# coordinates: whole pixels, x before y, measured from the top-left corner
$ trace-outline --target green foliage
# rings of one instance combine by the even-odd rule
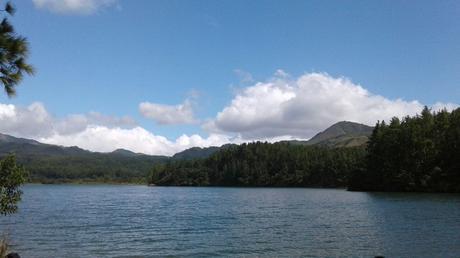
[[[149,182],[158,185],[201,186],[288,186],[311,187],[347,187],[351,190],[372,191],[414,191],[437,192],[460,192],[460,108],[450,112],[443,110],[433,114],[426,106],[421,114],[415,117],[393,118],[388,124],[384,121],[378,122],[371,134],[367,147],[341,148],[330,148],[320,145],[308,146],[295,143],[278,143],[272,144],[259,142],[234,146],[219,150],[207,158],[190,160],[171,160],[167,163],[155,166],[150,173]]]
[[[167,158],[143,155],[135,157],[123,156],[107,153],[92,153],[88,153],[79,155],[75,154],[69,155],[42,155],[38,154],[30,156],[19,156],[18,160],[28,168],[30,175],[30,182],[51,183],[83,183],[87,182],[110,183],[146,183],[145,179],[152,165]]]
[[[319,133],[306,142],[305,143],[309,145],[320,145],[332,147],[352,147],[364,145],[367,141],[372,132],[373,128],[369,126],[357,123],[347,121],[343,121],[334,124],[325,130]]]
[[[15,154],[18,162],[26,167],[30,175],[28,179],[32,182],[47,183],[66,183],[70,182],[75,183],[93,182],[104,183],[146,183],[145,179],[152,165],[168,158],[161,156],[152,156],[133,153],[125,150],[118,150],[111,153],[100,153],[87,151],[76,147],[65,147],[40,143],[32,140],[17,138],[11,136],[0,134],[0,158],[11,153]]]
[[[201,186],[277,186],[346,187],[349,173],[362,164],[365,154],[365,148],[332,148],[300,145],[285,143],[277,143],[273,144],[257,142],[253,143],[231,146],[221,150],[204,159],[186,160],[172,160],[166,163],[154,166],[150,175],[149,182],[158,185]]]
[[[21,200],[21,196],[22,192],[19,188],[25,181],[25,172],[24,168],[16,164],[16,160],[14,155],[9,155],[0,161],[0,214],[5,215],[13,213],[17,211],[17,203]]]
[[[397,118],[393,118],[388,125],[383,121],[377,124],[370,138],[365,170],[356,170],[351,177],[350,190],[393,191],[417,191],[440,192],[460,192],[460,108],[455,110],[450,113],[444,110],[433,114],[426,106],[420,116],[406,117],[401,121]]]
[[[27,39],[16,34],[14,27],[9,22],[7,17],[5,16],[0,24],[0,83],[3,84],[6,94],[10,97],[15,95],[15,87],[22,81],[24,74],[32,75],[34,71],[33,67],[26,62],[28,56],[29,50]],[[9,1],[5,6],[4,12],[8,15],[14,15],[15,10]]]

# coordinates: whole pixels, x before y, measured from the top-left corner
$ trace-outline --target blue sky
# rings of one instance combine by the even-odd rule
[[[34,133],[32,129],[22,132],[24,127],[35,128],[42,125],[18,123],[18,127],[0,128],[2,132],[64,145],[74,144],[97,151],[108,151],[112,147],[124,147],[137,151],[168,154],[181,148],[176,147],[166,151],[107,143],[101,148],[56,137],[56,128],[68,122],[69,115],[80,115],[87,120],[85,126],[103,126],[107,128],[142,129],[173,142],[180,136],[197,134],[204,139],[213,134],[226,136],[213,144],[282,137],[307,138],[335,119],[344,119],[373,124],[378,119],[387,119],[390,113],[397,115],[413,114],[420,105],[456,107],[460,98],[460,1],[200,1],[46,0],[14,1],[18,10],[12,21],[18,32],[29,39],[31,50],[30,61],[36,68],[37,74],[24,80],[18,89],[18,96],[10,99],[0,94],[0,104],[16,107],[16,114],[32,110],[29,106],[38,103],[48,117],[43,123],[51,124],[53,133]],[[364,102],[350,94],[350,99],[328,98],[333,95],[349,96],[341,91],[357,89],[352,87],[361,87],[372,101],[365,107],[358,107],[349,99]],[[260,98],[274,101],[259,104],[274,112],[272,116],[260,117],[260,110],[248,104]],[[377,108],[365,117],[342,114],[340,110],[360,113],[361,108],[368,110],[370,106]],[[346,103],[328,112],[328,101]],[[318,91],[299,90],[319,83],[324,86]],[[164,119],[160,111],[171,112],[172,120]],[[90,112],[96,112],[105,118],[88,118]],[[140,103],[152,103],[141,112]],[[201,142],[182,146],[196,145],[203,146],[212,144]],[[299,119],[306,122],[293,123],[288,118]],[[268,91],[274,93],[266,96],[258,93]],[[190,115],[193,119],[178,119]]]

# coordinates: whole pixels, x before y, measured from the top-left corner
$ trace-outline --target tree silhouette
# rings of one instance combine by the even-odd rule
[[[0,83],[3,84],[4,89],[9,98],[10,97],[14,96],[16,92],[15,88],[22,80],[25,74],[32,75],[34,71],[33,67],[27,63],[26,59],[27,59],[29,51],[28,42],[26,38],[17,34],[8,20],[8,16],[14,15],[15,9],[10,2],[7,2],[3,11],[5,14],[0,24]]]
[[[15,9],[10,2],[6,2],[4,10],[0,10],[6,14],[0,24],[0,80],[8,97],[15,96],[15,88],[22,80],[25,73],[31,75],[35,72],[31,65],[27,64],[26,59],[28,55],[28,43],[25,37],[16,34],[14,27],[8,22],[8,16],[15,14]],[[9,155],[0,161],[0,214],[4,215],[17,212],[17,204],[21,198],[21,194],[20,185],[24,183],[25,173],[25,169],[16,164],[16,160],[14,155]]]

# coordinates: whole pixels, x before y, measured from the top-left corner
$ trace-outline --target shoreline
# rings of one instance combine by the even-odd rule
[[[95,185],[93,186],[100,185],[125,186],[144,186],[153,188],[157,187],[162,188],[226,188],[249,189],[251,188],[256,189],[296,189],[306,189],[329,190],[341,190],[352,193],[354,192],[359,193],[380,194],[384,193],[399,194],[447,194],[460,195],[460,193],[456,192],[440,192],[418,191],[363,191],[349,190],[345,187],[318,187],[284,186],[197,186],[185,186],[163,185],[150,185],[146,183],[140,183],[118,182],[101,182],[93,181],[91,182],[58,182],[52,183],[32,182],[28,182],[23,185]]]

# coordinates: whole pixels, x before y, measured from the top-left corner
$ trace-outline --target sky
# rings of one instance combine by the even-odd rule
[[[460,1],[271,1],[205,0],[199,1],[151,0],[15,0],[17,11],[11,20],[18,33],[27,37],[30,45],[29,61],[36,69],[36,75],[25,79],[17,88],[17,96],[10,98],[0,93],[0,133],[66,146],[75,146],[94,151],[109,152],[119,148],[153,155],[170,155],[194,146],[203,147],[260,140],[269,141],[292,139],[307,139],[336,122],[345,120],[373,125],[379,120],[418,114],[425,104],[434,110],[456,108],[460,102]]]

